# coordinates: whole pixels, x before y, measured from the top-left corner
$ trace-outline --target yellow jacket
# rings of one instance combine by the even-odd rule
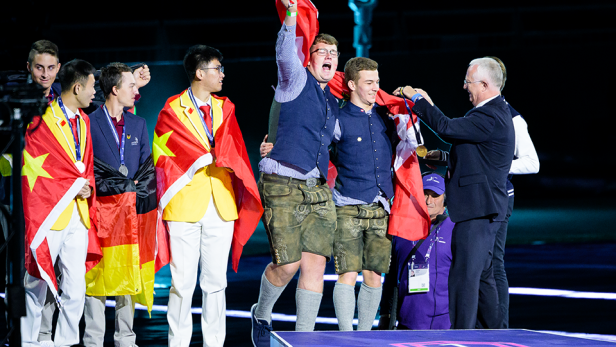
[[[56,139],[71,159],[76,163],[76,158],[74,144],[70,126],[66,122],[65,117],[56,99],[46,110],[42,118],[54,135]],[[71,218],[75,203],[77,203],[77,207],[83,223],[89,230],[90,226],[89,209],[87,200],[77,196],[65,209],[50,230],[61,230],[66,228]],[[82,155],[86,152],[87,137],[89,134],[86,124],[82,117],[78,117],[80,124],[80,148]],[[94,186],[94,181],[89,183]]]
[[[236,220],[238,217],[231,177],[226,168],[216,167],[215,162],[213,163],[197,171],[192,180],[171,199],[165,208],[163,214],[163,219],[168,221],[191,222],[198,222],[205,214],[212,194],[216,208],[224,221]],[[200,142],[206,150],[211,151],[210,144],[201,121],[199,112],[188,113],[189,108],[197,109],[190,99],[186,91],[169,104],[180,120]],[[214,135],[222,123],[222,111],[223,101],[211,96],[211,102],[212,106]]]

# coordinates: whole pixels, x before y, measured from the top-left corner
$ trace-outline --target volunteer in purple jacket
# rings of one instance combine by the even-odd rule
[[[390,271],[386,276],[383,288],[383,297],[381,301],[381,315],[379,327],[387,329],[390,320],[391,300],[396,284],[398,284],[398,329],[424,330],[431,329],[449,329],[451,325],[449,316],[448,277],[452,258],[451,245],[452,231],[455,223],[450,220],[445,207],[445,179],[437,173],[428,173],[423,175],[423,185],[426,202],[432,222],[429,236],[419,244],[413,258],[410,253],[421,240],[413,242],[394,236],[392,246],[392,257]],[[409,267],[413,268],[414,278],[409,276]],[[430,280],[422,281],[421,275]]]

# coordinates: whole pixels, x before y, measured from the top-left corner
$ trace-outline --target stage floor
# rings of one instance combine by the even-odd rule
[[[271,347],[309,347],[382,346],[407,347],[422,347],[453,346],[457,347],[474,346],[510,347],[553,346],[616,346],[616,343],[566,336],[534,331],[510,329],[511,330],[445,330],[403,331],[361,331],[345,332],[323,331],[309,333],[305,332],[274,332],[271,337]]]

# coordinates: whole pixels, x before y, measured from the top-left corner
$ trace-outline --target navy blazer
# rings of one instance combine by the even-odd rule
[[[452,145],[448,161],[449,170],[446,180],[447,203],[451,221],[458,222],[480,218],[490,218],[495,221],[503,221],[507,212],[508,198],[506,187],[507,178],[513,158],[515,142],[513,122],[508,106],[501,97],[496,97],[481,107],[470,110],[463,118],[449,119],[437,108],[424,99],[418,100],[413,110],[425,123],[437,133],[450,140]]]
[[[139,166],[149,157],[151,153],[147,128],[145,119],[137,116],[125,110],[123,113],[125,132],[126,136],[124,157],[125,163],[128,169],[128,177],[133,178],[137,171]],[[118,169],[121,164],[119,151],[112,131],[116,132],[114,127],[113,131],[101,106],[90,114],[91,131],[93,151],[95,157]]]

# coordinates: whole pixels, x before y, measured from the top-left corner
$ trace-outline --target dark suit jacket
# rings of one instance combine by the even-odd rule
[[[412,109],[424,122],[438,134],[447,138],[453,143],[448,161],[449,169],[446,181],[447,204],[451,220],[457,222],[484,217],[488,217],[496,221],[504,221],[509,199],[506,190],[507,176],[513,159],[515,142],[512,119],[508,106],[501,97],[496,97],[481,107],[472,109],[463,118],[449,119],[437,108],[424,99],[419,99]]]
[[[125,123],[125,132],[126,136],[124,157],[125,163],[128,169],[128,177],[133,178],[137,171],[139,166],[149,157],[151,153],[148,133],[145,120],[127,111],[123,111],[123,115]],[[100,106],[94,112],[90,114],[92,143],[94,156],[117,169],[119,168],[121,164],[119,151],[104,111]]]

